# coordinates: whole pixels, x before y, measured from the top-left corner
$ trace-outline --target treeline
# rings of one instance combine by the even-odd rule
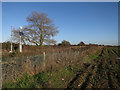
[[[93,43],[85,44],[82,40],[80,43],[72,45],[69,41],[63,40],[62,42],[57,45],[60,46],[103,46],[105,45],[92,44]]]
[[[69,41],[63,40],[62,42],[57,44],[51,45],[43,45],[46,46],[103,46],[105,45],[92,44],[91,43],[87,44],[86,44],[82,41],[79,43],[75,45],[72,45]],[[9,42],[6,42],[2,43],[2,49],[4,49],[8,51],[10,51],[11,46],[11,42],[7,41]],[[18,44],[14,43],[12,43],[13,50],[17,51],[15,50],[19,49],[19,42]],[[25,46],[30,46],[32,45],[27,45],[23,44],[23,48]],[[33,45],[31,46],[35,46],[37,45]],[[39,46],[38,45],[38,47],[39,47]]]
[[[2,43],[2,49],[4,49],[8,51],[10,51],[11,47],[11,42],[7,41],[9,42],[6,42]],[[12,43],[13,50],[17,51],[16,50],[18,49],[19,45],[20,44]]]

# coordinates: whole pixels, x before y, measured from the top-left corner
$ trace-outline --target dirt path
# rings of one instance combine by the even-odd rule
[[[82,86],[86,86],[89,78],[90,78],[91,74],[86,74],[89,73],[93,68],[94,70],[93,65],[92,67],[91,65],[87,67],[86,70],[81,72],[81,71],[77,74],[76,75],[70,82],[67,87],[67,88],[71,88],[75,86],[76,88],[80,86],[80,84],[82,84]],[[80,83],[80,81],[83,81],[84,83]],[[86,79],[87,80],[84,79],[85,77]],[[90,71],[89,72],[89,70],[90,70]]]
[[[102,52],[98,55],[98,57],[95,61],[93,65],[91,65],[88,67],[87,67],[85,71],[81,72],[74,77],[72,81],[69,82],[71,83],[69,83],[67,88],[79,88],[83,89],[88,88],[112,88],[110,89],[115,88],[120,88],[120,61],[119,61],[115,59],[116,55],[118,56],[118,53],[113,49],[104,48],[100,51]],[[112,53],[114,52],[115,54]]]

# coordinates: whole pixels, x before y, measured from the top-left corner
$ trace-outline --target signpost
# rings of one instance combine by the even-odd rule
[[[21,53],[22,51],[22,47],[21,36],[23,35],[22,28],[20,25],[20,33],[19,31],[20,38],[20,42],[19,47]]]
[[[11,28],[11,51],[10,51],[12,54],[12,25]]]

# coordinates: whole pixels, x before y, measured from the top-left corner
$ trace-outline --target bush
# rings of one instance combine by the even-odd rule
[[[85,43],[83,42],[81,42],[77,45],[81,46],[85,46]]]
[[[48,82],[48,77],[47,73],[39,73],[33,76],[37,83],[46,84],[44,83]]]
[[[8,50],[9,52],[11,44],[8,40],[8,42],[2,43],[2,49]]]
[[[70,46],[71,45],[69,41],[63,40],[62,43],[59,43],[58,46]]]
[[[11,42],[10,41],[2,43],[2,49],[9,51],[11,48]],[[19,44],[12,43],[13,49],[13,50],[17,51],[18,47],[19,49]]]
[[[89,43],[89,46],[98,46],[98,44],[95,44]],[[101,46],[102,46],[102,45],[101,44]]]

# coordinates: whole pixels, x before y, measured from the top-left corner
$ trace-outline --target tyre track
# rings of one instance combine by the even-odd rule
[[[99,56],[97,61],[100,61],[96,63],[97,70],[96,68],[95,74],[92,80],[94,79],[95,81],[91,84],[93,84],[92,87],[92,88],[96,87],[95,88],[99,86],[100,86],[101,78],[101,77],[103,74],[102,73],[104,69],[103,66],[104,63],[103,62],[102,56],[103,57],[105,52],[105,48],[103,48],[100,55]]]
[[[114,68],[118,67],[118,64],[114,63],[117,61],[112,58],[111,60],[111,56],[113,56],[114,58],[115,54],[116,54],[118,53],[113,54],[113,51],[116,52],[112,49],[109,50],[107,49],[109,57],[107,60],[108,62],[107,68],[108,68],[107,74],[108,78],[108,82],[109,86],[111,89],[116,88],[120,88],[119,78],[118,80],[117,77],[114,76]]]
[[[102,66],[102,60],[99,61],[99,60],[96,62],[98,63],[99,62],[99,64],[97,64],[96,65],[95,67],[95,63],[93,66],[92,64],[89,68],[89,69],[81,74],[78,75],[77,73],[76,77],[69,83],[67,88],[78,88],[81,87],[79,88],[84,89],[90,84],[91,78],[93,78],[94,77],[96,72],[94,71],[98,70],[100,70],[95,68],[96,66],[98,66],[98,68],[101,68]],[[101,51],[100,55],[99,53],[99,57],[100,59],[102,55],[103,56],[104,51],[104,47]],[[77,76],[79,76],[80,75],[85,76],[84,79],[84,80]],[[79,80],[78,81],[78,82],[75,81]],[[89,74],[86,74],[87,73]],[[82,78],[83,78],[83,77],[82,76]],[[74,85],[75,84],[77,85]]]
[[[76,84],[77,82],[78,84],[78,78],[79,80],[80,76],[86,76],[83,74],[87,73],[90,67],[89,65],[84,72],[83,70],[81,73],[81,71],[77,74],[76,75],[70,82],[67,87],[68,88],[74,88]]]
[[[120,89],[120,76],[119,78],[120,74],[119,75],[120,71],[120,61],[116,59],[117,60],[113,60],[114,63],[113,64],[114,66],[112,67],[117,67],[116,71],[114,72],[112,72],[113,80],[115,80],[116,83],[119,87]],[[118,53],[113,49],[112,48],[111,52],[114,52],[117,56],[120,56],[120,55],[118,55]]]
[[[97,65],[97,69],[93,78],[93,80],[96,80],[92,83],[92,85],[93,83],[92,88],[97,88],[95,87],[99,88],[97,87],[103,87],[110,86],[111,89],[113,86],[111,82],[112,82],[110,75],[109,69],[107,64],[108,62],[108,60],[107,59],[103,59],[107,56],[107,54],[111,52],[106,50],[108,49],[104,48],[103,49],[101,53],[102,54],[98,56],[100,57],[98,57],[99,59],[98,58],[99,63],[97,64],[95,65]],[[108,78],[108,80],[107,80],[106,79]],[[107,81],[108,81],[108,85],[107,82]],[[101,57],[99,56],[103,56]]]
[[[114,87],[113,82],[114,82],[111,76],[111,73],[112,71],[110,66],[112,66],[113,62],[112,63],[111,56],[114,54],[110,51],[112,50],[109,50],[110,49],[106,48],[106,56],[109,56],[104,58],[107,58],[103,61],[107,61],[105,62],[109,64],[106,64],[105,71],[107,73],[108,83],[109,86],[112,90]]]
[[[112,50],[119,58],[120,56],[113,48]]]
[[[94,65],[89,65],[91,66],[87,66],[89,67],[85,70],[87,71],[85,71],[81,73],[81,72],[75,76],[75,78],[71,81],[70,82],[67,87],[68,88],[82,88],[80,87],[84,88],[88,85],[90,77],[92,76],[92,72],[94,69]]]
[[[83,89],[88,88],[109,88],[113,89],[116,88],[120,88],[120,78],[118,73],[115,77],[114,73],[115,74],[113,71],[114,70],[113,68],[119,67],[118,63],[116,64],[114,59],[115,55],[112,51],[114,50],[112,49],[103,48],[101,51],[101,52],[98,56],[97,60],[95,60],[95,63],[89,67],[87,71],[77,74],[75,78],[70,82],[67,88],[79,88]],[[82,80],[80,76],[84,76],[82,78]],[[116,54],[118,55],[117,52]]]
[[[96,75],[95,74],[92,80],[96,80],[92,83],[92,88],[96,88],[101,87],[107,88],[110,87],[111,89],[115,86],[114,85],[113,81],[114,82],[111,72],[111,70],[110,66],[112,66],[113,62],[110,58],[111,55],[114,55],[110,52],[112,51],[107,49],[108,48],[103,48],[103,51],[102,49],[101,53],[98,58],[100,58],[98,60],[99,62],[95,65],[97,65],[97,69],[95,73]]]
[[[86,78],[85,82],[81,85],[81,89],[85,89],[87,86],[90,80],[90,78],[92,75],[92,73],[89,73]]]

